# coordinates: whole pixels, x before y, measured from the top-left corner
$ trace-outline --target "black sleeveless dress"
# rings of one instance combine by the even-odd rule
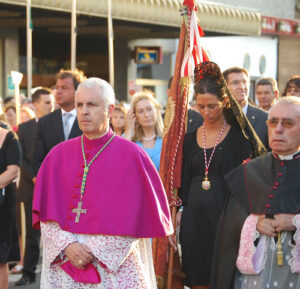
[[[6,263],[10,261],[15,261],[19,260],[19,251],[18,236],[16,224],[16,188],[15,183],[10,183],[5,189],[6,191],[4,203],[0,208],[0,263]],[[0,174],[3,173],[8,165],[16,165],[20,166],[21,160],[21,150],[15,134],[11,131],[7,133],[7,134],[1,149],[0,150]]]
[[[223,176],[231,170],[239,165],[246,159],[251,157],[251,146],[249,140],[246,140],[239,128],[232,126],[223,141],[217,146],[209,167],[208,178],[211,183],[211,188],[207,191],[202,189],[202,182],[204,178],[205,167],[204,152],[202,148],[198,145],[196,137],[197,131],[191,134],[186,135],[184,142],[183,162],[182,173],[182,187],[180,192],[180,196],[183,201],[184,208],[181,221],[180,232],[180,240],[182,251],[182,263],[183,271],[188,275],[184,285],[191,286],[200,285],[204,286],[210,284],[211,268],[215,237],[220,216],[224,206],[227,194],[227,188]],[[207,162],[213,150],[213,147],[207,150]]]

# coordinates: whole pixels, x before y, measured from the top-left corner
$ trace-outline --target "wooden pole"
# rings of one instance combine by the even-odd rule
[[[107,0],[107,5],[108,9],[107,13],[108,29],[108,41],[109,59],[109,81],[110,85],[114,88],[114,53],[113,32],[112,15],[111,11],[112,9],[111,4],[111,0]]]
[[[20,95],[19,84],[14,84],[15,86],[15,100],[16,116],[16,122],[18,126],[20,122]]]
[[[73,0],[72,2],[72,6],[71,25],[71,70],[74,71],[75,71],[76,65],[76,39],[77,35],[76,12],[76,0]]]
[[[26,13],[26,17],[27,37],[27,97],[30,98],[31,98],[32,83],[32,28],[31,9],[31,0],[27,0]]]
[[[12,76],[15,87],[15,96],[16,120],[18,126],[20,122],[20,84],[23,76],[21,73],[17,72],[13,71],[15,72],[12,72]],[[26,237],[25,239],[26,233],[25,214],[24,204],[20,201],[21,219],[21,240],[22,244],[20,244],[22,250],[21,254],[24,256],[25,251],[25,247]],[[19,179],[18,178],[17,183],[19,183]]]
[[[22,244],[19,244],[23,247],[21,247],[23,258],[25,254],[26,238],[26,222],[25,213],[24,202],[20,202],[21,216],[21,238]],[[22,258],[21,259],[22,261]]]
[[[169,261],[168,272],[167,285],[167,289],[172,289],[173,274],[174,258],[174,250],[172,246],[170,246],[169,253]],[[171,216],[172,214],[172,220],[173,226],[175,230],[174,234],[176,237],[176,215],[177,211],[175,205],[172,209]],[[175,199],[177,199],[178,193],[178,189],[174,189],[174,193]]]

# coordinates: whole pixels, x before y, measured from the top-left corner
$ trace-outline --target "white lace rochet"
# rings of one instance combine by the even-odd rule
[[[152,258],[151,243],[151,239],[141,239],[125,236],[87,235],[79,235],[64,231],[60,227],[56,222],[45,222],[41,224],[42,240],[44,248],[43,253],[43,259],[41,279],[41,289],[81,289],[86,288],[109,289],[152,289],[157,288],[156,284]],[[83,243],[88,246],[97,260],[106,265],[105,269],[96,262],[94,264],[98,270],[102,280],[100,284],[85,284],[76,282],[57,265],[55,266],[51,265],[63,252],[68,245],[77,241]]]

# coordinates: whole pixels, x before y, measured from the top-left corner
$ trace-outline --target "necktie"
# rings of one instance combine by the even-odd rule
[[[65,112],[63,116],[63,120],[64,118],[63,122],[64,136],[65,140],[67,140],[69,135],[70,130],[70,126],[69,121],[70,117],[72,116],[71,113],[67,112]]]

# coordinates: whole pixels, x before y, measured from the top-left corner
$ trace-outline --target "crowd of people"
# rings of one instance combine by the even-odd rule
[[[14,98],[8,98],[3,101],[0,131],[0,289],[8,287],[9,262],[18,261],[10,272],[23,274],[15,284],[20,287],[36,281],[36,268],[39,260],[41,236],[43,245],[41,288],[157,288],[151,253],[151,238],[171,235],[173,231],[166,195],[159,176],[160,161],[163,137],[163,115],[161,107],[151,90],[142,90],[132,96],[130,104],[120,102],[116,106],[114,91],[107,82],[98,78],[86,78],[81,71],[60,70],[54,88],[38,87],[33,90],[32,99],[21,98],[20,123],[17,122]],[[233,288],[237,289],[260,288],[300,288],[300,254],[298,236],[300,200],[297,194],[300,187],[298,183],[300,138],[300,76],[291,76],[280,96],[275,78],[266,77],[258,79],[255,84],[255,102],[250,101],[250,76],[246,69],[234,66],[222,72],[214,62],[204,62],[195,67],[193,107],[188,108],[187,130],[184,141],[180,196],[182,204],[177,213],[175,229],[180,230],[179,239],[182,257],[182,269],[185,274],[184,284],[192,289],[207,288]],[[21,202],[25,206],[26,241],[24,250],[21,235]],[[169,238],[170,246],[178,247],[174,238]],[[88,287],[98,283],[100,287]],[[172,82],[170,78],[167,95]]]

